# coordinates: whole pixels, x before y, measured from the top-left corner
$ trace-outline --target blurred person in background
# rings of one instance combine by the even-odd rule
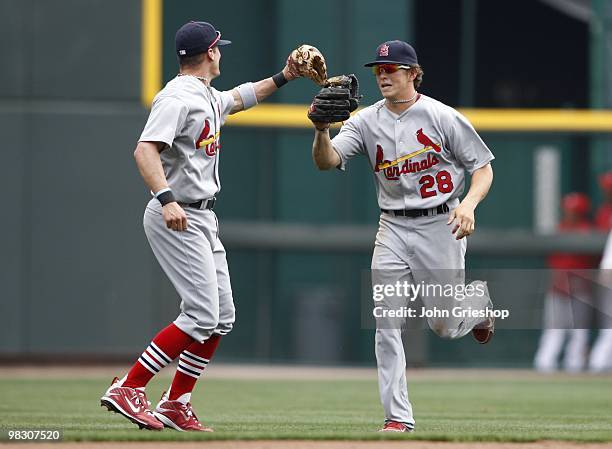
[[[584,270],[596,268],[597,259],[590,254],[554,253],[548,257],[548,264],[552,272],[552,282],[544,304],[543,330],[534,362],[537,371],[548,372],[557,370],[559,358],[565,346],[563,367],[566,371],[575,372],[583,370],[587,359],[591,310],[590,303],[592,282],[573,270]],[[562,198],[562,219],[558,227],[558,232],[588,233],[594,229],[588,217],[591,207],[590,199],[584,193],[571,193]]]
[[[612,170],[600,176],[599,181],[603,196],[603,203],[597,211],[595,218],[595,223],[598,230],[607,232],[612,229]]]
[[[598,297],[598,326],[600,330],[590,355],[589,362],[589,370],[593,372],[612,370],[612,248],[612,204],[612,170],[602,175],[599,180],[605,202],[598,209],[595,221],[598,230],[609,232],[608,238],[600,266],[600,289]]]

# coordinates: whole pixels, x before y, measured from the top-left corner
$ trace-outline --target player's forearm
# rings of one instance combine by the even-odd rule
[[[318,169],[322,170],[326,170],[337,167],[341,162],[340,158],[333,148],[328,129],[321,131],[315,129],[315,137],[314,137],[312,153],[314,162]]]
[[[134,153],[134,156],[140,173],[145,183],[150,190],[155,193],[163,189],[169,187],[162,166],[158,148],[156,144],[149,142],[139,142]]]
[[[273,93],[279,89],[273,78],[269,77],[253,83],[252,84],[256,99],[258,104],[263,101]],[[232,90],[232,94],[234,97],[234,106],[230,112],[232,114],[241,111],[245,109],[244,102],[237,87]],[[282,72],[287,81],[293,79],[286,71],[286,67]]]
[[[466,204],[470,204],[474,209],[486,196],[492,183],[493,175],[491,164],[488,164],[473,172],[471,180],[470,188],[466,196],[462,202]]]
[[[254,87],[258,103],[264,100],[273,93],[279,89],[274,82],[271,77],[259,81],[254,83]]]
[[[281,87],[288,82],[295,79],[295,75],[291,74],[287,65],[286,65],[281,72],[273,77],[266,78],[255,83],[254,82],[254,86],[258,102],[262,101]],[[277,86],[275,79],[280,76],[280,84]],[[284,80],[282,79],[284,76]]]
[[[278,89],[272,78],[267,78],[252,84],[253,90],[258,103],[262,101]],[[231,110],[229,114],[233,114],[239,112],[245,109],[244,101],[240,93],[236,87],[231,92],[233,96],[234,100],[234,105]]]

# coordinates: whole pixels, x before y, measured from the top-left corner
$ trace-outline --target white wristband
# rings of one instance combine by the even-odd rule
[[[244,111],[258,104],[256,93],[252,82],[247,82],[236,87],[239,93],[242,100]]]

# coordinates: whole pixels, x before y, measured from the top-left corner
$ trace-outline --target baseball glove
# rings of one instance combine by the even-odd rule
[[[322,54],[317,48],[307,44],[303,44],[291,52],[287,60],[287,65],[289,73],[294,77],[305,77],[310,79],[319,85],[324,86],[327,80],[327,70],[325,60]]]
[[[355,74],[336,76],[328,79],[324,88],[321,89],[314,99],[308,111],[308,117],[312,122],[331,123],[345,121],[350,117],[350,113],[357,109],[360,99],[358,81]]]

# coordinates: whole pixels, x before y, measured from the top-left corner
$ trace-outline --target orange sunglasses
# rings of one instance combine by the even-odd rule
[[[396,72],[401,69],[410,69],[411,67],[409,66],[397,64],[381,64],[373,66],[372,67],[372,71],[374,75],[379,75],[383,72],[389,74],[391,74]]]

